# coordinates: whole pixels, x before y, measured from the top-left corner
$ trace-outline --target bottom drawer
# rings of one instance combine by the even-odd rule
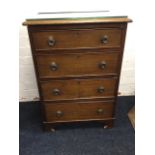
[[[94,120],[101,119],[110,118],[113,116],[114,106],[114,102],[110,101],[105,102],[101,102],[93,101],[95,102],[81,103],[52,103],[44,104],[45,115],[47,123],[48,122],[59,122],[79,120]]]

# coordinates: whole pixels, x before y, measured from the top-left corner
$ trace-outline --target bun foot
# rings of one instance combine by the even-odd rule
[[[44,131],[51,132],[55,132],[56,130],[55,129],[55,125],[51,124],[43,124],[44,130]]]
[[[104,127],[103,125],[104,129],[109,129],[113,127],[113,120],[109,120],[111,121],[105,121],[104,123]]]
[[[51,132],[55,132],[56,130],[53,128],[50,129]]]
[[[108,125],[104,125],[104,129],[107,129],[108,127]]]

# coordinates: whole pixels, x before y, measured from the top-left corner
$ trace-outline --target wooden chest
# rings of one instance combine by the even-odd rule
[[[55,126],[60,123],[88,121],[96,121],[103,122],[105,127],[112,127],[115,116],[115,109],[118,90],[119,80],[122,60],[125,37],[126,33],[127,23],[132,21],[126,17],[116,17],[114,18],[89,18],[77,19],[33,20],[26,20],[23,24],[28,26],[28,29],[32,52],[36,73],[43,115],[43,122],[45,129],[50,130]]]

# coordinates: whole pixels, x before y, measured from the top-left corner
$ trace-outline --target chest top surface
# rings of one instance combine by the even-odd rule
[[[128,16],[119,13],[115,13],[105,10],[103,11],[82,11],[64,12],[41,12],[36,15],[32,16],[31,17],[26,19],[24,23],[23,21],[23,25],[45,25],[66,24],[76,24],[93,23],[113,23],[132,22],[132,20],[128,18]]]

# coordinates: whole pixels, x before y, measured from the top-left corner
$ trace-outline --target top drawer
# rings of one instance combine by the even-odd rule
[[[121,29],[113,28],[106,28],[102,29],[84,29],[60,30],[51,30],[47,31],[33,32],[32,35],[34,46],[35,50],[45,50],[64,49],[73,49],[78,48],[76,49],[83,48],[81,49],[88,48],[111,48],[120,47],[121,45]]]

